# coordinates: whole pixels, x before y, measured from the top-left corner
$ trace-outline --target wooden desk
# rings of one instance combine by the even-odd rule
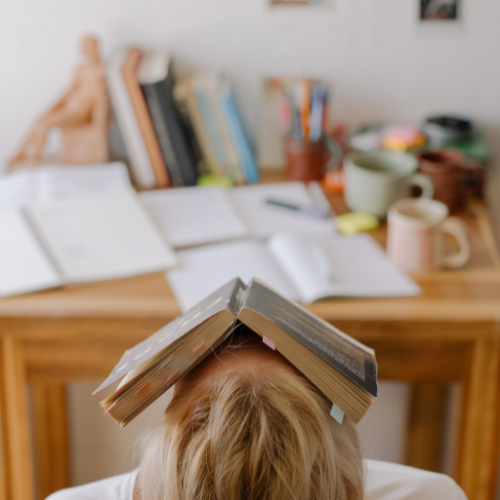
[[[500,416],[500,261],[489,222],[481,208],[462,216],[469,228],[472,245],[472,260],[460,271],[441,271],[416,278],[422,289],[421,296],[412,298],[328,300],[310,306],[310,310],[376,350],[380,379],[409,381],[413,383],[412,411],[408,430],[407,463],[431,469],[437,468],[444,410],[445,386],[453,382],[462,383],[461,417],[455,477],[471,500],[493,499],[497,468]],[[162,273],[130,279],[69,288],[0,300],[0,337],[1,465],[0,500],[29,500],[34,495],[33,470],[26,390],[27,384],[32,384],[35,419],[35,447],[38,458],[39,489],[42,496],[66,485],[68,476],[68,454],[64,384],[72,381],[107,376],[124,351],[151,334],[180,313],[179,309]],[[386,230],[382,227],[372,233],[377,241],[384,242]]]

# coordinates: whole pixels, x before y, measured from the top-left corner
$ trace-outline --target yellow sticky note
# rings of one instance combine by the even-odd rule
[[[352,235],[375,228],[379,225],[379,221],[377,217],[367,213],[357,212],[350,212],[350,213],[338,216],[335,219],[337,228],[340,233],[348,235]]]

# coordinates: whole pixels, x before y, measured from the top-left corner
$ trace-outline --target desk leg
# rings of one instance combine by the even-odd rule
[[[447,385],[431,383],[418,383],[413,385],[411,392],[409,419],[406,440],[406,458],[405,463],[410,466],[439,473],[442,447],[442,440],[444,421],[446,409]]]
[[[69,456],[66,387],[58,385],[33,384],[33,401],[35,420],[35,438],[39,484],[39,497],[43,499],[54,492],[69,486]]]
[[[33,500],[33,465],[31,459],[31,448],[28,415],[27,400],[26,367],[25,367],[22,344],[9,336],[5,336],[1,341],[0,349],[1,371],[0,382],[2,386],[1,394],[3,399],[1,408],[2,432],[2,446],[4,450],[1,457],[6,459],[2,464],[2,479],[7,479],[6,485],[1,488],[2,493],[8,500]]]
[[[494,498],[498,460],[499,427],[500,409],[500,339],[477,341],[473,346],[468,370],[464,382],[464,394],[462,410],[461,440],[459,444],[459,456],[457,462],[457,480],[470,500],[489,500]]]

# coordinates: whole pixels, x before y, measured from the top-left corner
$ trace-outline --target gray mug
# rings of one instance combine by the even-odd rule
[[[364,212],[372,214],[382,219],[386,218],[389,208],[394,202],[409,196],[410,186],[420,187],[422,191],[421,198],[431,199],[434,193],[434,188],[431,180],[423,174],[417,173],[418,161],[414,156],[403,152],[385,151],[376,151],[374,152],[356,152],[348,154],[344,161],[345,185],[345,197],[347,205],[351,210]]]

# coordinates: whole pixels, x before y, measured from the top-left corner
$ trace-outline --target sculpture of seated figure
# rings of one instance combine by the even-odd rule
[[[107,140],[106,136],[108,121],[109,107],[106,88],[105,67],[99,57],[97,39],[90,37],[86,37],[82,40],[81,49],[88,61],[77,68],[73,84],[56,105],[47,112],[35,123],[16,156],[10,161],[10,167],[15,168],[25,165],[35,165],[43,162],[43,152],[49,129],[54,128],[60,128],[63,134],[63,144],[62,151],[56,161],[60,163],[77,163],[82,164],[104,162],[108,161]]]

